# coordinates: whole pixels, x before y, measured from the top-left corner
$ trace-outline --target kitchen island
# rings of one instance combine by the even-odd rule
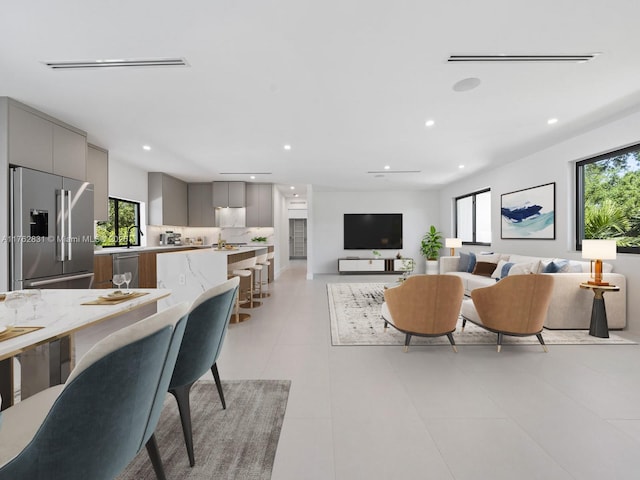
[[[159,303],[162,308],[184,301],[192,302],[204,291],[227,280],[227,265],[251,257],[267,253],[270,245],[258,246],[242,246],[229,250],[219,250],[215,248],[208,248],[161,253],[156,256],[157,284],[158,288],[170,288],[173,294]]]
[[[19,355],[22,373],[21,392],[24,398],[51,385],[64,382],[73,367],[76,355],[73,336],[90,331],[89,327],[104,327],[108,324],[132,323],[156,312],[158,301],[170,295],[170,289],[135,289],[146,294],[122,302],[94,305],[85,305],[109,293],[109,290],[76,290],[42,290],[43,304],[37,308],[35,320],[31,308],[20,308],[16,323],[17,327],[43,327],[31,332],[4,340],[0,339],[0,393],[3,399],[2,408],[6,408],[13,403],[14,393],[14,381],[14,358]],[[13,315],[3,306],[1,316]]]

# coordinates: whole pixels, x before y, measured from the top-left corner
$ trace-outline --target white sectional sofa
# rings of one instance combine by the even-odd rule
[[[459,271],[459,265],[467,262],[463,252],[463,262],[460,261],[461,256],[440,258],[440,273],[455,275],[462,279],[466,295],[476,288],[489,286],[498,281],[502,271],[507,274],[541,273],[554,276],[554,290],[544,326],[550,329],[588,329],[590,324],[593,295],[591,290],[579,288],[580,283],[588,281],[590,276],[590,266],[589,262],[525,256],[513,254],[476,254],[476,262],[495,263],[497,268],[493,272],[493,277],[479,275],[464,271]],[[620,287],[620,292],[609,292],[605,294],[605,302],[609,329],[622,329],[626,327],[626,279],[624,275],[612,273],[612,264],[603,263],[603,280]],[[559,265],[563,266],[558,273],[545,273],[545,271],[554,270]],[[489,265],[481,265],[490,269]],[[548,265],[555,260],[554,265]]]

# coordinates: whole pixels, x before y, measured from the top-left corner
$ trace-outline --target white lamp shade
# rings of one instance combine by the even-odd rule
[[[582,258],[596,260],[602,260],[615,259],[617,254],[616,249],[616,240],[588,240],[584,239],[582,242]]]
[[[458,248],[462,247],[462,240],[458,238],[446,238],[445,241],[445,247],[448,248]]]

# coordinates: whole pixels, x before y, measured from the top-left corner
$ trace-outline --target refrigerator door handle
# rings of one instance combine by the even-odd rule
[[[56,250],[57,260],[63,262],[65,261],[64,243],[65,233],[65,206],[64,202],[65,198],[65,190],[61,190],[58,192],[59,206],[59,210],[57,218],[57,227],[56,235],[60,235],[55,239],[56,246]]]
[[[71,190],[67,190],[66,194],[67,196],[67,204],[68,226],[68,237],[67,241],[68,249],[68,256],[67,260],[72,260],[72,247],[73,243],[72,222],[72,217]]]
[[[66,277],[59,277],[52,279],[43,280],[32,282],[28,285],[31,287],[39,287],[56,283],[63,281],[77,280],[92,277],[94,276],[94,273],[88,273],[84,274],[73,275]]]

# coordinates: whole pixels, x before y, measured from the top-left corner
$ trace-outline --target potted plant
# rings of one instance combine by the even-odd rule
[[[431,225],[429,229],[422,239],[420,249],[422,255],[426,260],[426,274],[438,274],[438,262],[439,252],[443,245],[442,242],[443,238],[442,233],[438,231],[434,225]]]

